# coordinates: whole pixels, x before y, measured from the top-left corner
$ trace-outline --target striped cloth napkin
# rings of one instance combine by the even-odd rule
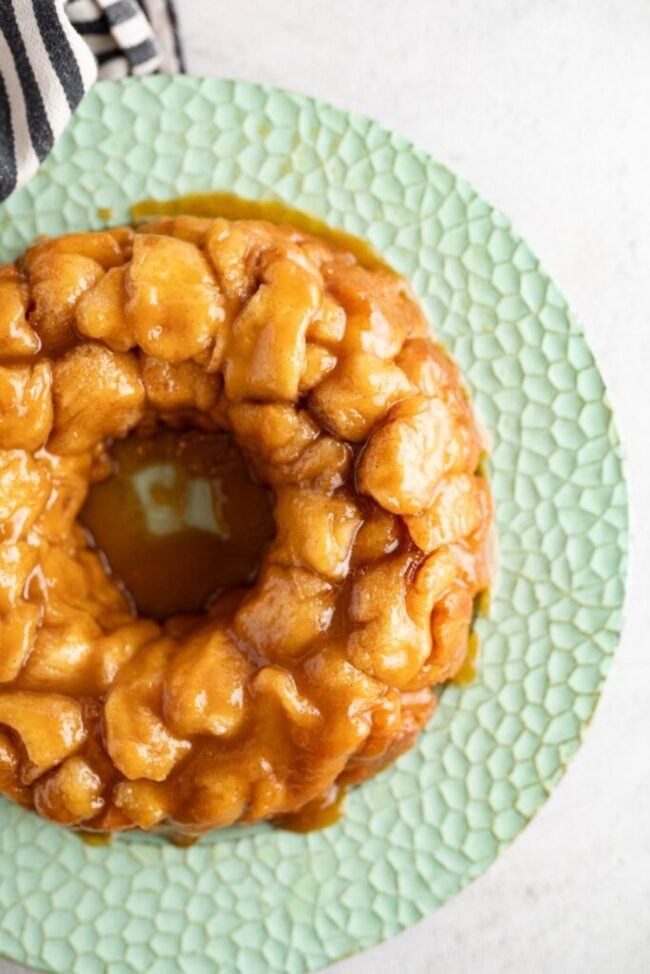
[[[173,0],[0,0],[0,200],[4,199],[33,175],[65,128],[73,112],[86,92],[98,78],[118,78],[129,74],[140,75],[156,72],[174,73],[184,70]]]

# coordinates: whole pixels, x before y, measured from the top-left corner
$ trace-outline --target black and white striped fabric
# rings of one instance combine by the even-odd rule
[[[33,175],[66,126],[73,112],[86,92],[98,78],[118,78],[130,74],[142,75],[158,71],[173,73],[184,70],[173,0],[5,0],[0,0],[0,201]]]

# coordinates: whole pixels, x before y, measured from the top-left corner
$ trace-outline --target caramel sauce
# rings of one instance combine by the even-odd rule
[[[323,829],[338,822],[342,816],[346,790],[345,786],[335,782],[324,794],[309,802],[296,812],[277,817],[273,822],[274,827],[287,831],[306,833]]]
[[[480,638],[474,628],[478,616],[487,617],[490,613],[490,589],[487,588],[474,598],[474,609],[466,656],[461,667],[450,682],[455,685],[464,686],[471,684],[476,678],[478,674],[480,646]]]
[[[491,606],[491,588],[487,588],[482,592],[480,593],[476,600],[476,614],[485,617],[490,616]]]
[[[464,661],[461,667],[451,681],[455,685],[466,686],[474,681],[478,673],[478,660],[480,645],[480,638],[476,632],[471,632],[469,636],[467,653]]]
[[[341,230],[333,228],[317,218],[290,207],[278,200],[248,200],[229,193],[199,193],[164,201],[144,200],[134,205],[130,212],[135,223],[158,217],[187,215],[201,217],[222,218],[230,220],[263,220],[282,225],[287,225],[324,240],[339,249],[353,254],[361,265],[370,269],[380,268],[387,270],[392,270],[367,241]]]
[[[252,581],[263,546],[272,534],[272,518],[267,492],[252,480],[242,457],[225,434],[182,433],[164,432],[149,438],[130,437],[112,445],[112,476],[92,486],[79,518],[132,599],[139,614],[160,619],[177,614],[203,611],[212,599],[224,589]]]
[[[171,835],[167,837],[171,843],[178,848],[189,848],[196,844],[198,837],[193,836]]]
[[[111,844],[112,840],[112,835],[109,833],[101,833],[81,830],[77,830],[77,834],[82,841],[87,845],[92,846],[107,846]]]

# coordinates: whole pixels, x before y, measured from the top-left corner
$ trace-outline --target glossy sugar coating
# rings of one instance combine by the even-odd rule
[[[431,323],[467,376],[479,414],[494,441],[489,464],[500,542],[499,571],[488,618],[479,619],[480,667],[472,685],[446,688],[431,721],[412,750],[388,770],[350,793],[340,824],[305,837],[264,827],[218,832],[188,850],[142,839],[142,832],[106,848],[86,846],[71,833],[28,813],[10,801],[0,801],[0,951],[16,960],[68,974],[178,973],[300,974],[390,937],[423,917],[480,875],[512,842],[558,784],[593,715],[618,639],[625,585],[627,500],[617,431],[591,351],[564,298],[505,217],[447,168],[378,123],[304,96],[243,82],[162,76],[95,85],[39,174],[0,208],[2,260],[12,260],[39,235],[128,221],[130,205],[145,198],[170,199],[215,188],[259,200],[273,196],[370,241],[397,270],[410,279]]]
[[[384,269],[368,269],[320,240],[267,222],[179,217],[146,225],[44,240],[0,273],[0,398],[0,490],[3,566],[0,725],[3,729],[2,790],[55,823],[92,830],[155,829],[192,837],[214,828],[290,814],[338,783],[358,782],[370,776],[408,748],[436,705],[433,687],[453,677],[465,660],[474,599],[488,584],[487,541],[492,509],[487,481],[477,472],[482,442],[457,370],[445,353],[425,337],[426,323],[404,280]],[[163,625],[133,616],[115,580],[108,576],[75,520],[90,483],[108,476],[107,443],[134,430],[150,430],[158,424],[229,432],[260,479],[274,494],[275,531],[252,587],[223,591],[205,616],[169,618]]]

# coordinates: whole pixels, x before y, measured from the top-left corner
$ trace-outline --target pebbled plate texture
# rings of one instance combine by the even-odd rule
[[[350,794],[342,823],[306,836],[265,828],[231,831],[185,849],[142,838],[119,839],[110,846],[91,846],[0,799],[0,953],[23,963],[65,974],[177,974],[301,974],[392,936],[444,902],[486,869],[521,830],[559,781],[593,714],[618,638],[624,593],[627,505],[618,438],[597,366],[565,301],[505,219],[450,171],[380,125],[306,97],[246,83],[185,77],[101,83],[83,102],[71,126],[37,176],[0,208],[0,261],[12,259],[39,233],[55,234],[129,220],[129,205],[146,197],[166,198],[213,189],[252,198],[273,197],[369,240],[396,269],[410,278],[434,328],[459,361],[472,388],[478,411],[493,440],[491,475],[496,501],[501,566],[488,617],[477,622],[482,645],[478,678],[469,687],[450,686],[419,745],[389,770]]]

